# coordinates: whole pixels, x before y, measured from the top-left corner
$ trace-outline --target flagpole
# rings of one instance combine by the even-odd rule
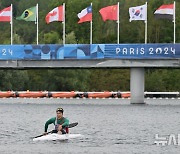
[[[90,44],[94,43],[93,42],[93,34],[92,33],[93,23],[91,19],[90,26]],[[91,2],[91,6],[92,8],[92,4]]]
[[[147,18],[148,14],[147,13],[147,0],[146,3],[146,14],[145,27],[145,44],[147,44],[147,22],[148,24]]]
[[[39,21],[38,16],[38,5],[37,3],[36,10],[36,18],[37,30],[37,45],[39,44],[38,33],[39,33],[38,24],[39,23],[38,19]]]
[[[13,43],[13,7],[11,3],[11,24],[10,22],[11,26],[11,46]]]
[[[65,44],[66,43],[65,38],[65,3],[63,3],[63,44]]]
[[[174,26],[174,45],[176,42],[176,2],[174,0],[174,14],[173,18]]]
[[[120,25],[119,18],[119,1],[118,3],[117,6],[118,4],[117,17],[117,44],[119,44],[119,32],[120,34],[119,29],[119,23]]]

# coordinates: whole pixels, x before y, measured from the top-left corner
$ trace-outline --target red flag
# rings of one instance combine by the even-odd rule
[[[11,20],[11,7],[12,6],[8,7],[0,11],[0,22],[10,22]]]
[[[108,6],[101,9],[99,10],[101,11],[99,11],[102,17],[103,21],[110,20],[117,20],[117,15],[118,11],[117,13],[118,9],[118,5],[111,5],[113,6]]]
[[[57,21],[63,21],[63,6],[60,6],[55,8],[46,15],[46,23],[49,24],[50,22]]]

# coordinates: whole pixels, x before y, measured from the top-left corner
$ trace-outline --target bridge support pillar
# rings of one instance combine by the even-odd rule
[[[131,104],[145,104],[144,99],[144,68],[131,68],[130,79],[130,83],[131,99]]]

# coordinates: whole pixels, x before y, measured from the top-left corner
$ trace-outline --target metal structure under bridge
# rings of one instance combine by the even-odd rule
[[[145,68],[180,68],[180,44],[90,44],[76,44],[54,45],[50,45],[46,44],[44,45],[0,45],[0,68],[4,69],[7,68],[19,69],[38,68],[130,68],[131,70],[130,84],[131,96],[131,104],[144,104],[144,72]]]

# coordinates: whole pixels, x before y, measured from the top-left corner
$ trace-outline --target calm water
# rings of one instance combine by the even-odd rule
[[[175,154],[180,152],[180,146],[176,145],[162,146],[158,146],[154,144],[155,138],[155,134],[159,134],[161,136],[171,134],[180,134],[180,100],[176,99],[172,100],[155,100],[151,99],[146,101],[148,105],[130,105],[129,100],[113,99],[78,99],[31,99],[0,99],[0,154],[29,154],[33,153],[37,154],[62,153],[74,154],[75,153],[93,153],[103,154],[120,153],[126,154],[135,153],[139,154],[142,153],[159,153],[166,154],[173,153]],[[74,139],[66,141],[55,141],[33,142],[31,138],[32,137],[43,133],[44,127],[44,122],[55,115],[55,109],[58,107],[63,107],[65,111],[64,116],[69,118],[71,122],[79,122],[79,125],[70,130],[71,133],[80,133],[84,135],[84,138],[80,139]],[[53,129],[52,124],[49,129],[49,130]]]

